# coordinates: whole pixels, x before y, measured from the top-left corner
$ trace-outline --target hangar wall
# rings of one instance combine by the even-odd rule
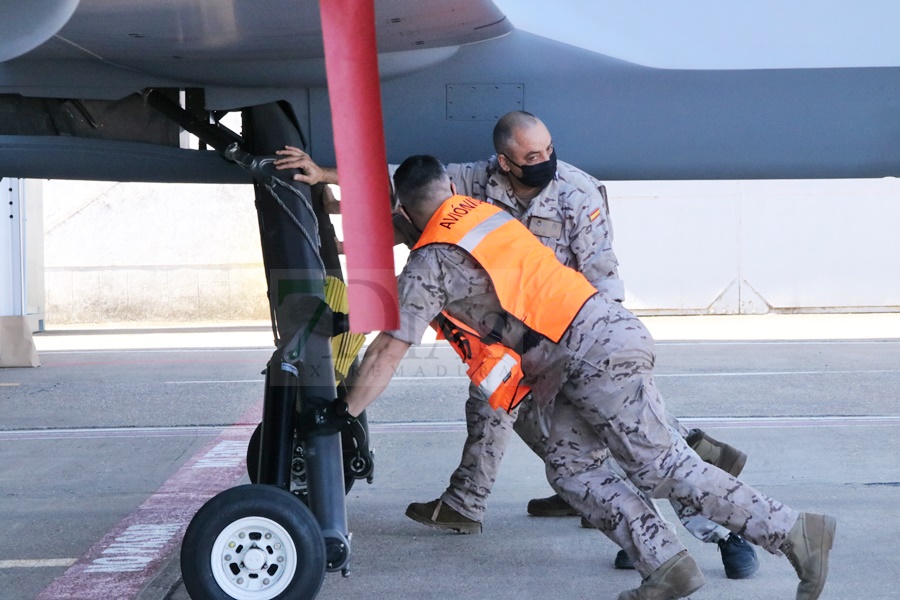
[[[231,321],[269,319],[269,314],[252,185],[225,185],[119,183],[51,180],[44,182],[46,317],[48,325],[69,323]]]
[[[900,214],[900,181],[891,178],[858,180],[801,180],[658,182],[612,182],[608,184],[620,274],[626,285],[626,305],[637,312],[659,314],[757,314],[769,312],[827,312],[900,311],[900,236],[896,235]]]
[[[626,285],[626,305],[639,314],[756,314],[768,312],[849,312],[900,311],[900,239],[895,230],[900,218],[900,182],[891,178],[866,180],[607,182],[621,275]],[[251,186],[176,185],[48,181],[43,184],[46,303],[47,324],[123,322],[268,320],[268,309]],[[401,264],[406,253],[398,247],[394,255]]]

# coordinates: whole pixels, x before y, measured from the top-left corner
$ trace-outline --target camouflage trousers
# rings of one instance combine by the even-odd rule
[[[701,459],[668,422],[664,405],[652,376],[654,358],[652,339],[636,318],[623,322],[610,320],[604,339],[624,335],[619,327],[641,334],[615,345],[612,353],[599,344],[568,366],[568,381],[546,410],[549,414],[548,457],[544,460],[552,487],[633,558],[637,569],[646,576],[684,548],[670,525],[660,518],[646,497],[674,500],[681,506],[680,513],[689,516],[702,515],[775,554],[800,514]],[[626,477],[605,466],[586,472],[568,457],[573,453],[591,453],[597,446],[608,449]]]
[[[542,425],[536,405],[526,402],[511,413],[494,409],[470,386],[470,394],[465,407],[467,434],[460,463],[451,476],[449,486],[440,498],[443,502],[461,514],[473,520],[482,521],[486,510],[487,499],[492,489],[513,430],[542,459],[547,456],[547,437],[541,433]],[[590,470],[610,456],[606,449],[598,448],[584,455],[569,457],[573,463],[578,462],[583,470]]]
[[[556,398],[542,408],[532,401],[522,406],[517,419],[497,412],[481,418],[467,410],[469,434],[462,462],[442,500],[469,517],[479,519],[512,428],[544,459],[549,482],[555,491],[630,555],[644,577],[684,548],[671,526],[658,514],[648,497],[675,500],[680,516],[709,518],[775,554],[799,514],[700,459],[670,422],[651,375],[654,359],[652,340],[638,320],[622,309],[628,317],[611,319],[599,326],[600,339],[615,339],[615,344],[597,344],[568,366],[568,380]],[[490,436],[479,435],[479,429],[492,432]]]
[[[482,521],[486,510],[486,504],[513,431],[542,459],[548,456],[547,435],[542,431],[547,429],[548,411],[541,411],[534,403],[526,403],[511,414],[494,410],[470,387],[470,394],[465,407],[467,434],[460,463],[451,476],[449,486],[440,498],[443,502],[461,514],[473,520]],[[672,501],[673,508],[687,530],[699,540],[714,543],[727,537],[730,531]],[[565,458],[570,470],[578,472],[596,470],[602,465],[622,473],[605,448],[596,448],[587,453],[574,452]],[[673,417],[667,414],[668,424],[683,436],[687,435],[687,429]]]

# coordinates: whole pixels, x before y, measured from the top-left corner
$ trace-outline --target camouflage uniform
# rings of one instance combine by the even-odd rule
[[[558,162],[557,175],[541,192],[526,205],[521,204],[514,193],[507,177],[494,158],[489,161],[447,165],[447,171],[459,194],[486,201],[503,209],[530,228],[542,243],[552,249],[561,263],[582,273],[595,288],[609,298],[619,302],[624,299],[624,284],[618,277],[618,261],[612,249],[613,233],[609,213],[605,187],[590,175],[562,161]],[[547,222],[561,223],[558,232],[549,230]]]
[[[533,232],[543,244],[553,249],[561,263],[579,271],[601,292],[618,301],[624,299],[624,287],[617,273],[618,262],[612,248],[613,233],[604,186],[582,171],[562,161],[558,162],[557,175],[527,206],[522,204],[515,195],[506,174],[501,170],[495,157],[488,161],[447,165],[447,170],[459,193],[487,201],[503,209],[529,227],[532,217],[562,224],[559,233],[533,225]],[[440,497],[443,502],[464,516],[479,521],[483,519],[487,498],[492,488],[513,429],[542,459],[546,454],[535,435],[540,431],[537,424],[501,411],[494,411],[478,394],[471,384],[465,408],[468,434],[463,449],[460,465],[451,476],[448,488]],[[598,450],[598,456],[581,457],[590,464],[603,460],[605,452]]]
[[[653,339],[639,320],[620,304],[598,294],[587,301],[557,345],[544,338],[522,355],[523,368],[535,398],[522,404],[530,424],[545,422],[544,440],[536,443],[547,452],[545,463],[551,486],[632,557],[640,574],[647,576],[684,548],[674,532],[642,495],[679,501],[687,510],[702,514],[775,554],[798,517],[798,513],[712,466],[704,463],[667,421],[664,406],[651,377],[655,356]],[[443,309],[484,336],[491,332],[502,309],[487,275],[458,247],[436,244],[413,251],[399,281],[401,328],[390,335],[413,344],[419,343],[429,323]],[[520,348],[526,329],[516,318],[507,318],[499,341],[510,348]],[[632,484],[624,479],[594,450],[607,447]]]
[[[487,201],[503,209],[528,227],[543,244],[553,250],[561,263],[582,273],[594,287],[609,299],[620,302],[624,299],[624,286],[617,273],[618,261],[612,248],[613,233],[605,187],[599,181],[568,163],[558,161],[557,177],[525,206],[514,194],[507,175],[499,167],[495,157],[488,161],[447,165],[447,170],[459,193]],[[536,435],[540,431],[531,412],[518,415],[495,411],[478,395],[475,386],[470,386],[466,408],[467,436],[459,466],[450,477],[450,484],[440,499],[459,513],[480,522],[486,510],[486,502],[513,429],[543,460],[547,455]],[[703,518],[692,517],[678,505],[673,504],[686,528],[700,540],[714,542],[727,537],[728,531]],[[609,453],[596,449],[591,455],[571,455],[567,460],[583,462],[585,470],[607,459]],[[688,431],[671,415],[669,423],[685,437]],[[553,222],[561,225],[554,229]],[[578,503],[568,502],[576,508]]]

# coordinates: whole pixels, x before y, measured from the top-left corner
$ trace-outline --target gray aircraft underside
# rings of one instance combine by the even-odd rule
[[[606,180],[641,179],[837,178],[894,176],[900,168],[900,77],[893,44],[873,44],[889,33],[894,8],[884,2],[862,3],[854,12],[861,20],[833,43],[802,14],[761,14],[775,5],[762,2],[755,14],[734,14],[759,32],[757,39],[736,39],[733,48],[718,27],[725,21],[721,9],[707,2],[682,3],[680,15],[695,23],[695,30],[651,28],[673,17],[666,2],[644,2],[647,23],[611,3],[582,0],[561,3],[556,31],[573,32],[568,44],[515,27],[546,2],[471,0],[375,0],[387,158],[394,163],[413,153],[432,153],[447,161],[471,160],[491,154],[490,132],[496,118],[511,109],[525,109],[538,115],[550,126],[560,157]],[[179,127],[149,108],[140,95],[145,89],[190,90],[194,111],[226,111],[277,100],[290,101],[313,158],[323,164],[335,164],[317,1],[305,0],[220,0],[198,3],[185,0],[36,0],[0,2],[0,144],[0,175],[17,177],[151,181],[248,182],[247,174],[210,151],[179,149]],[[841,48],[855,45],[871,48],[854,61]],[[618,59],[595,50],[607,46]],[[816,42],[831,52],[815,54]],[[782,17],[781,28],[764,28]],[[670,67],[643,66],[631,59]]]

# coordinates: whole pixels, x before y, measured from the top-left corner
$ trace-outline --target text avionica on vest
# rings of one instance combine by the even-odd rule
[[[460,218],[468,214],[473,209],[477,207],[479,203],[477,200],[471,198],[465,197],[462,201],[455,205],[449,212],[442,215],[441,220],[438,225],[447,229],[449,229],[460,220]]]

